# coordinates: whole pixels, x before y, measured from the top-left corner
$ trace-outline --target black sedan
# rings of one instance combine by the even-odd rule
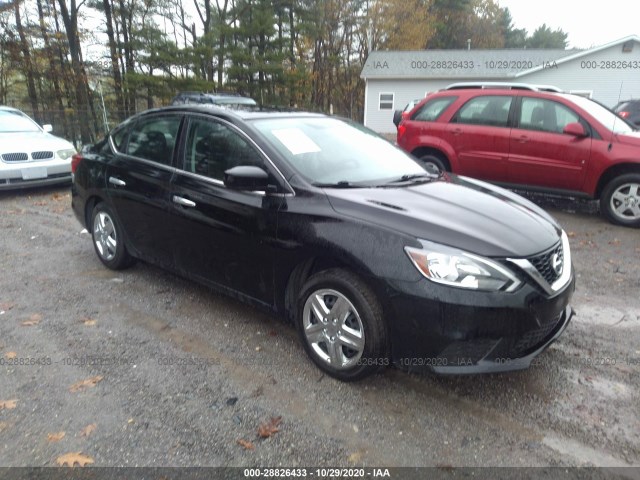
[[[559,225],[540,208],[513,193],[473,179],[427,172],[414,159],[362,126],[332,117],[303,113],[237,112],[204,106],[183,106],[151,110],[128,119],[99,143],[73,157],[72,207],[79,221],[90,230],[98,258],[110,269],[123,269],[139,258],[280,314],[296,325],[306,351],[319,368],[341,380],[358,380],[392,363],[408,370],[426,369],[441,373],[497,372],[524,368],[564,331],[573,314],[569,302],[575,287],[568,238]]]

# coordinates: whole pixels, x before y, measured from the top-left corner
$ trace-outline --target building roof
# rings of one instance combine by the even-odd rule
[[[450,50],[392,51],[375,51],[370,53],[361,72],[361,78],[370,79],[421,79],[427,77],[450,79],[472,78],[477,79],[507,79],[521,76],[543,68],[585,56],[615,45],[630,42],[640,42],[640,37],[633,35],[588,50],[568,49],[504,49]]]

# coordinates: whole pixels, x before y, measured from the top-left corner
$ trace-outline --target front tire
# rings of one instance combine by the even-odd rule
[[[352,381],[359,380],[373,374],[389,364],[387,350],[387,336],[382,309],[373,292],[360,278],[343,269],[331,269],[314,274],[304,285],[299,296],[296,320],[297,328],[306,352],[317,366],[332,377],[344,381]]]
[[[104,265],[113,270],[120,270],[128,267],[132,265],[134,261],[128,252],[124,243],[123,232],[110,207],[104,203],[99,203],[94,207],[91,218],[92,232],[92,239],[97,256]]]
[[[602,214],[611,222],[615,224],[632,227],[640,228],[640,174],[633,173],[618,176],[612,180],[605,186],[600,199],[600,209]]]

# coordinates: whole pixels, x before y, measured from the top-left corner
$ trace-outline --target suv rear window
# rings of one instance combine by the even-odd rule
[[[498,127],[506,127],[508,123],[508,118],[513,96],[490,95],[492,96],[480,96],[473,98],[461,107],[452,120],[452,122],[459,123],[491,126]]]
[[[441,97],[428,101],[413,115],[412,120],[421,121],[435,121],[446,109],[450,105],[459,97],[454,96],[449,97]]]

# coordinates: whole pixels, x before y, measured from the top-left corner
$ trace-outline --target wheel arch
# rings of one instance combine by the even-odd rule
[[[343,261],[334,257],[321,255],[315,255],[307,258],[295,265],[289,274],[282,301],[282,306],[284,310],[284,316],[288,322],[295,325],[295,314],[297,307],[298,297],[304,285],[309,278],[315,274],[322,271],[338,268],[349,271],[360,278],[374,293],[382,309],[384,318],[388,318],[390,306],[384,294],[385,290],[383,283],[375,278],[367,272],[350,262]],[[387,333],[391,332],[389,322],[385,322]]]
[[[603,172],[598,181],[594,195],[594,199],[600,199],[602,192],[608,183],[615,178],[621,175],[632,173],[640,174],[640,163],[634,163],[629,162],[625,163],[620,163],[612,166]]]
[[[447,171],[452,171],[452,167],[451,162],[448,155],[445,154],[441,149],[429,146],[421,146],[414,149],[411,154],[417,158],[420,158],[426,155],[433,155],[441,159],[445,165]]]

